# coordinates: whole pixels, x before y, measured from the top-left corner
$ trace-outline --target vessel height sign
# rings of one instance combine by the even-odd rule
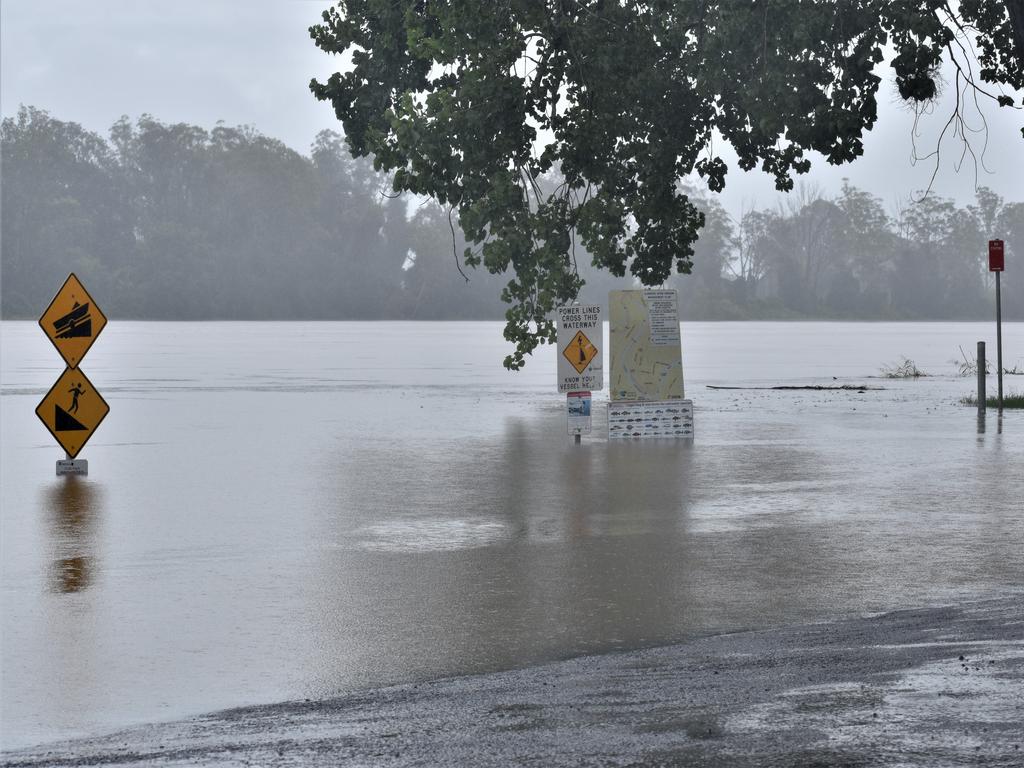
[[[69,367],[75,369],[107,323],[105,315],[101,312],[74,273],[71,273],[39,320],[41,328],[57,349]]]
[[[572,305],[559,308],[559,319],[557,343],[558,349],[558,392],[596,391],[603,388],[603,361],[600,349],[602,345],[602,309],[600,305]]]

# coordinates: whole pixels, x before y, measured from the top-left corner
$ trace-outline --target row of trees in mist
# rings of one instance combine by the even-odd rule
[[[930,193],[887,212],[881,200],[844,182],[841,191],[830,197],[811,187],[799,187],[774,209],[745,211],[737,223],[715,201],[703,201],[707,224],[696,246],[693,274],[676,280],[692,314],[706,318],[805,317],[876,319],[974,319],[991,317],[994,294],[987,258],[989,240],[999,236],[1019,257],[1008,256],[1009,272],[1003,281],[1006,317],[1024,318],[1024,251],[1024,203],[1008,203],[985,187],[977,189],[975,203],[960,207],[952,201]]]
[[[433,202],[419,204],[388,196],[389,184],[366,160],[352,160],[339,134],[321,132],[306,157],[250,128],[219,125],[210,130],[184,124],[166,124],[147,116],[117,121],[106,138],[28,106],[2,122],[2,265],[0,297],[4,317],[37,317],[69,270],[77,272],[110,317],[160,319],[423,319],[500,318],[505,306],[498,299],[509,277],[475,270],[464,280],[455,257],[465,246],[456,222]],[[1009,269],[1004,284],[1006,317],[1024,316],[1024,264],[1012,254],[1024,254],[1024,203],[1009,203],[981,188],[974,204],[962,207],[932,194],[892,212],[864,191],[845,185],[835,197],[804,188],[773,210],[748,210],[736,221],[710,196],[696,194],[707,222],[695,249],[693,274],[671,278],[680,292],[683,317],[715,319],[816,317],[876,319],[971,319],[991,316],[992,295],[985,259],[987,239],[998,236],[1007,240]],[[589,256],[576,249],[586,300],[601,300],[609,289],[631,287],[631,281],[588,268]]]
[[[449,218],[434,204],[410,208],[404,200],[381,195],[388,187],[367,160],[352,160],[337,133],[321,132],[307,157],[252,129],[221,126],[208,130],[185,124],[168,125],[144,115],[134,124],[124,117],[110,129],[109,140],[29,107],[2,123],[2,306],[5,317],[38,316],[69,271],[76,271],[109,316],[154,319],[243,319],[500,317],[502,279],[474,273],[471,291],[454,268]]]

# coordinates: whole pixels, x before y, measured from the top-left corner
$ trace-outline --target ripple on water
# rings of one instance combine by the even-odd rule
[[[451,551],[484,547],[506,540],[511,536],[510,527],[505,523],[483,518],[460,518],[456,519],[429,519],[389,521],[364,527],[358,531],[356,536],[358,548],[370,551],[399,552],[418,552]]]

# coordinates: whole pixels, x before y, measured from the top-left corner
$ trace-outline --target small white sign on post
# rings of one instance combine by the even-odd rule
[[[88,475],[88,461],[84,459],[66,459],[66,460],[56,460],[56,475],[60,476],[65,475]]]
[[[575,435],[590,434],[592,430],[592,419],[591,412],[592,401],[591,392],[573,392],[567,393],[567,418],[568,434]]]
[[[599,348],[603,346],[602,333],[602,309],[600,305],[571,305],[559,308],[559,320],[557,341],[558,353],[558,391],[566,393],[573,392],[587,392],[603,389],[603,357]]]

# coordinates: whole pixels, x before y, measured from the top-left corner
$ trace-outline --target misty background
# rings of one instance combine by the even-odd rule
[[[389,181],[348,155],[329,107],[311,97],[307,83],[345,64],[316,50],[306,31],[328,4],[326,0],[180,3],[171,6],[107,1],[91,4],[5,0],[0,6],[0,105],[2,112],[0,307],[5,318],[36,318],[69,271],[76,271],[112,317],[166,319],[499,318],[505,310],[498,297],[508,277],[475,270],[466,283],[455,265],[463,246],[456,224],[434,203],[388,197]],[[966,114],[981,161],[961,160],[963,145],[953,137],[938,140],[956,94],[947,93],[920,119],[899,103],[886,67],[880,93],[880,119],[860,161],[837,169],[814,157],[813,169],[790,195],[777,195],[767,174],[732,168],[721,196],[692,188],[708,218],[690,276],[674,277],[684,318],[978,319],[991,317],[994,298],[986,262],[986,240],[999,236],[1007,241],[1007,272],[1003,279],[1005,317],[1024,318],[1024,277],[1016,277],[1024,244],[1021,113],[989,106]],[[632,284],[588,268],[589,256],[577,248],[585,299],[602,300],[607,290]],[[939,147],[940,157],[913,161]]]

